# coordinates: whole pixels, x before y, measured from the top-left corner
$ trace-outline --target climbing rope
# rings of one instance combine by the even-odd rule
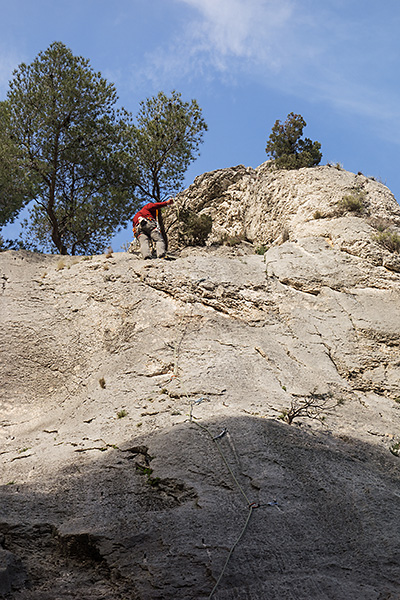
[[[250,500],[244,490],[234,473],[220,445],[219,440],[223,438],[227,433],[227,429],[223,429],[222,432],[215,436],[208,427],[196,421],[196,417],[192,414],[194,406],[200,404],[205,398],[200,398],[194,401],[190,399],[181,379],[180,380],[178,366],[180,351],[183,341],[187,331],[188,324],[186,323],[184,330],[179,343],[174,346],[174,364],[173,375],[179,382],[190,406],[189,417],[189,422],[194,424],[208,435],[216,446],[218,451],[234,482],[238,490],[246,502],[248,509],[247,517],[238,537],[231,546],[224,564],[215,584],[208,597],[208,600],[211,600],[223,577],[230,560],[235,549],[243,537],[246,531],[252,516],[254,510],[260,506],[259,504]]]
[[[193,413],[191,409],[190,416],[190,421],[200,428],[206,432],[215,444],[221,457],[227,468],[235,484],[249,506],[252,504],[243,489],[235,475],[226,458],[218,442],[226,433],[226,429],[217,436],[214,436],[208,428],[194,420]],[[193,406],[193,403],[190,404]]]
[[[207,433],[216,446],[220,455],[230,474],[237,488],[245,500],[248,507],[248,514],[244,525],[239,535],[231,547],[222,569],[212,590],[208,598],[210,600],[214,594],[222,579],[232,555],[236,547],[242,539],[249,524],[254,509],[259,507],[259,504],[250,501],[243,488],[240,484],[224,454],[218,440],[222,438],[227,432],[226,428],[216,436],[213,435],[209,428],[197,422],[193,414],[193,405],[200,403],[197,401],[191,403],[188,397],[190,404],[190,410],[189,421]],[[186,391],[185,394],[188,398]]]
[[[234,550],[241,540],[246,530],[251,518],[253,510],[259,506],[255,504],[249,505],[249,510],[247,518],[245,523],[237,539],[231,547],[223,567],[219,576],[209,596],[208,595],[208,600],[212,600],[211,599],[213,595],[221,581]]]

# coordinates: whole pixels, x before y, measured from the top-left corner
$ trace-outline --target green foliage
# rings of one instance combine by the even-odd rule
[[[149,477],[153,473],[153,469],[150,467],[141,465],[140,463],[135,463],[136,470],[137,470],[142,474],[146,475]]]
[[[388,230],[384,231],[380,231],[375,235],[373,237],[374,240],[381,245],[391,252],[395,252],[400,253],[400,236],[395,232]]]
[[[301,139],[306,122],[301,115],[290,113],[283,125],[278,119],[275,123],[266,146],[266,151],[272,158],[276,167],[282,169],[298,169],[304,167],[311,167],[319,164],[322,157],[320,150],[321,146],[320,142],[312,142],[309,138]]]
[[[385,248],[391,252],[395,252],[400,253],[400,235],[394,230],[393,225],[391,220],[387,218],[375,217],[369,220],[371,226],[375,228],[379,232],[372,236],[372,239]]]
[[[398,443],[393,444],[389,449],[392,454],[397,457],[400,457],[400,442],[396,442]]]
[[[159,477],[152,477],[153,471],[153,469],[147,466],[144,466],[139,463],[135,463],[136,468],[139,472],[147,477],[147,483],[152,487],[156,487],[160,484],[161,480]]]
[[[255,248],[255,253],[259,255],[264,255],[268,250],[270,246],[265,244],[263,244]]]
[[[3,251],[8,250],[12,250],[29,249],[24,247],[24,243],[20,240],[16,240],[4,239],[0,234],[0,252]]]
[[[202,142],[203,133],[207,130],[207,126],[202,116],[202,112],[195,99],[189,102],[183,102],[180,93],[173,91],[169,98],[164,92],[160,92],[155,96],[151,97],[140,103],[140,109],[136,117],[137,125],[133,127],[133,152],[138,165],[139,181],[138,188],[142,200],[153,201],[163,201],[169,196],[174,196],[182,187],[185,173],[189,165],[199,154],[199,147]]]
[[[128,414],[126,410],[123,409],[117,412],[117,418],[120,419],[126,417]]]
[[[337,204],[340,213],[351,212],[360,214],[364,212],[365,208],[365,201],[366,192],[359,189],[360,188],[356,188],[352,194],[345,195]]]
[[[178,213],[179,223],[178,235],[179,239],[179,243],[188,246],[204,246],[212,228],[212,217],[206,214],[200,215],[189,209],[180,209]]]
[[[13,137],[10,130],[10,107],[8,102],[4,101],[0,103],[0,226],[13,221],[23,206],[34,197],[34,181],[30,182],[27,176],[26,162]]]
[[[26,224],[27,238],[37,242],[45,249],[55,250],[62,254],[85,254],[101,252],[117,229],[127,224],[137,206],[137,201],[133,200],[136,181],[136,173],[130,147],[130,120],[127,111],[114,109],[117,98],[114,86],[92,70],[87,60],[76,56],[60,42],[55,42],[44,52],[40,53],[31,65],[22,64],[14,72],[7,97],[8,123],[8,144],[12,144],[20,165],[24,166],[32,193],[27,195],[37,200],[30,213],[30,222]],[[9,213],[16,214],[9,193]]]

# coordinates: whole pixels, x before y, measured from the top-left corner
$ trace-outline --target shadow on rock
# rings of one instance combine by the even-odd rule
[[[56,482],[43,482],[43,490],[29,485],[3,487],[1,493],[2,513],[1,526],[3,556],[9,557],[0,575],[0,591],[5,598],[44,600],[57,598],[155,600],[208,598],[223,570],[223,575],[212,595],[215,599],[248,600],[295,598],[299,600],[386,600],[399,598],[400,480],[398,457],[350,438],[343,439],[266,419],[232,417],[223,420],[188,422],[161,433],[134,438],[118,448],[111,448],[96,459],[88,456],[76,469],[71,466],[60,474]]]

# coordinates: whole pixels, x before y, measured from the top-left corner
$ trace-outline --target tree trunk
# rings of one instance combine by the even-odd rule
[[[51,238],[61,255],[67,255],[68,253],[66,246],[63,243],[59,228],[58,220],[54,211],[56,183],[58,167],[59,149],[59,143],[60,129],[56,136],[52,163],[53,165],[52,174],[49,189],[49,199],[47,205],[46,211],[49,218],[52,229]]]
[[[53,209],[53,204],[50,200],[46,208],[47,215],[52,229],[51,238],[56,247],[58,251],[61,255],[67,255],[68,251],[62,240],[62,238],[59,230],[58,223],[56,216]]]
[[[52,222],[52,233],[51,235],[52,239],[58,250],[61,255],[68,255],[68,251],[65,245],[63,244],[62,239],[59,233],[57,221],[56,221],[54,225]]]

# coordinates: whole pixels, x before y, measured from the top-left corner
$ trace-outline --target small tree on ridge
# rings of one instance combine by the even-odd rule
[[[278,119],[275,123],[266,146],[266,151],[272,158],[277,168],[284,169],[298,169],[304,167],[310,167],[318,165],[322,159],[321,146],[320,142],[312,142],[309,138],[301,139],[306,122],[302,116],[292,112],[288,115],[286,121],[282,124]]]

